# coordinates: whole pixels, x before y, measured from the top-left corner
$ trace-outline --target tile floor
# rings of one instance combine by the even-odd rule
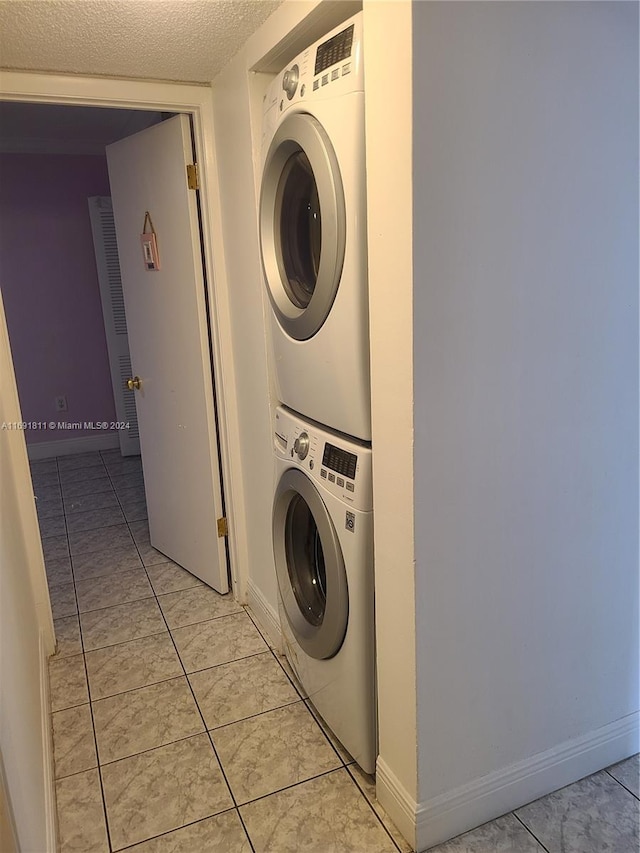
[[[229,596],[220,596],[150,546],[140,460],[109,451],[34,462],[31,466],[59,649],[49,663],[60,846],[61,853],[99,853],[126,849],[149,853],[407,853],[410,849],[376,802],[374,780],[364,775],[315,717],[284,662],[269,647],[248,612]],[[438,853],[534,853],[636,853],[638,846],[638,756],[634,757],[435,848]]]

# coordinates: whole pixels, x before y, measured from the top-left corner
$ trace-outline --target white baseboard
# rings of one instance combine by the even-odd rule
[[[406,790],[381,756],[378,756],[376,764],[376,797],[393,822],[408,842],[416,849],[416,818],[418,811],[418,805],[416,801]]]
[[[266,599],[259,588],[255,586],[251,579],[247,580],[247,605],[255,617],[260,627],[267,636],[272,647],[281,654],[283,654],[283,644],[282,635],[278,613],[272,607]]]
[[[117,432],[105,432],[100,434],[31,444],[27,446],[28,458],[32,461],[46,459],[54,457],[116,448],[120,446]]]
[[[40,681],[42,740],[44,763],[44,788],[45,810],[44,818],[48,852],[58,850],[57,839],[57,812],[56,803],[52,724],[51,720],[47,644],[45,635],[41,631],[39,646],[40,668]]]
[[[640,741],[640,711],[599,729],[475,780],[431,799],[418,803],[411,797],[383,759],[379,756],[377,766],[377,798],[405,837],[412,843],[417,851],[423,851],[585,777],[638,752]]]

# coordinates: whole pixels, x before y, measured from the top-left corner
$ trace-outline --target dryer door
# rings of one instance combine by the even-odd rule
[[[296,340],[308,340],[319,330],[330,312],[339,284],[344,260],[346,229],[344,192],[338,164],[333,147],[322,125],[310,114],[296,113],[285,118],[274,136],[264,164],[260,203],[260,241],[263,268],[272,307],[284,331]]]
[[[281,477],[274,497],[273,520],[273,541],[278,585],[286,617],[298,643],[309,656],[318,659],[326,659],[335,655],[341,647],[346,632],[349,612],[347,580],[342,552],[336,532],[326,507],[313,482],[298,469],[288,469]]]

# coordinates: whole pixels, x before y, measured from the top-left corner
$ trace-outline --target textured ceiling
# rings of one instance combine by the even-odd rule
[[[155,79],[208,84],[283,0],[0,0],[0,67],[8,69]]]

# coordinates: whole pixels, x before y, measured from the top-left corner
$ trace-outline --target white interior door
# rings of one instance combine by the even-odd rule
[[[217,534],[216,519],[222,515],[222,491],[218,457],[212,373],[196,192],[188,188],[186,166],[193,161],[189,118],[179,115],[106,147],[122,279],[133,374],[141,379],[136,399],[151,541],[154,547],[222,593],[228,590],[225,543]],[[157,270],[146,269],[140,237],[148,211],[155,231],[160,264]]]

